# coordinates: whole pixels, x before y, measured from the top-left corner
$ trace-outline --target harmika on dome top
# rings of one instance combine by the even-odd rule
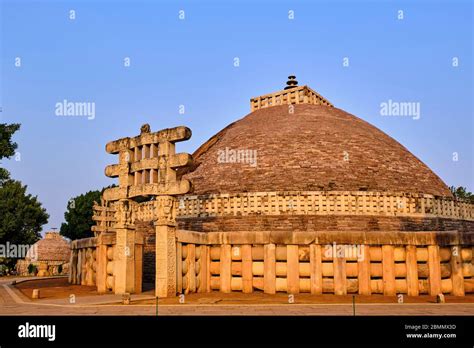
[[[437,196],[453,197],[445,183],[422,162],[398,142],[377,128],[357,117],[337,108],[307,86],[298,87],[293,84],[287,90],[251,99],[252,113],[226,127],[203,144],[193,155],[195,161],[194,170],[183,177],[192,181],[194,194],[289,191],[381,191],[430,194]]]

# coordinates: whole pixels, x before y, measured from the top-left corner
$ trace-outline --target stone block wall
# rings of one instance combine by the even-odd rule
[[[474,232],[474,221],[470,221],[435,217],[405,217],[383,216],[343,215],[298,215],[257,215],[227,216],[211,216],[181,217],[177,219],[180,229],[207,232],[250,231],[279,230],[309,231],[328,230],[351,231],[445,231],[456,230],[466,232]]]

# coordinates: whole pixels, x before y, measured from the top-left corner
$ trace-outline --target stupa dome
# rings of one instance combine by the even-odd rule
[[[70,254],[70,247],[68,242],[57,232],[46,232],[45,238],[41,239],[34,244],[27,253],[26,258],[27,260],[40,261],[62,261],[69,262]]]
[[[195,194],[285,191],[359,191],[396,192],[431,194],[437,196],[452,196],[446,184],[421,161],[402,145],[382,131],[363,120],[340,109],[327,105],[303,104],[276,105],[255,110],[243,118],[231,124],[205,142],[193,155],[195,162],[194,171],[184,176],[192,181]]]

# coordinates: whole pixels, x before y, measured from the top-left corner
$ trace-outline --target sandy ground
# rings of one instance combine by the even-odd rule
[[[69,297],[71,293],[77,296],[87,296],[98,295],[95,286],[70,285],[67,278],[58,278],[54,279],[35,280],[20,282],[15,287],[20,290],[26,297],[31,298],[33,289],[40,289],[41,297],[43,299],[56,299]]]
[[[11,285],[12,278],[0,278],[0,315],[226,315],[321,315],[325,316],[340,315],[371,315],[474,315],[474,295],[462,297],[446,296],[446,304],[437,304],[433,296],[404,297],[404,303],[399,303],[397,296],[351,296],[298,294],[291,297],[287,294],[270,295],[257,292],[250,294],[235,293],[225,294],[219,292],[196,294],[190,294],[180,297],[156,300],[152,290],[139,295],[132,295],[132,301],[130,305],[121,304],[121,296],[112,294],[98,295],[94,287],[89,286],[69,285],[66,278],[56,279],[36,279]],[[32,289],[40,289],[41,299],[31,300]],[[77,300],[73,303],[69,302],[72,294]]]
[[[372,295],[372,296],[355,295],[355,300],[352,295],[338,296],[329,294],[317,295],[313,295],[305,293],[292,296],[282,293],[271,295],[261,292],[257,292],[250,294],[245,294],[237,292],[226,294],[218,292],[207,293],[189,294],[184,296],[185,303],[204,304],[292,304],[290,302],[304,304],[320,304],[327,303],[352,304],[353,300],[357,303],[398,303],[399,299],[395,296]],[[26,296],[31,299],[33,289],[40,289],[41,299],[57,299],[68,298],[72,293],[76,296],[99,296],[94,286],[72,285],[68,283],[67,278],[61,278],[57,279],[38,279],[19,283],[15,286]],[[436,303],[436,297],[425,295],[416,297],[403,296],[404,303]],[[451,303],[474,303],[474,296],[472,295],[461,297],[446,295],[446,302]],[[184,298],[177,297],[166,299],[160,299],[158,303],[167,304],[182,304]],[[156,304],[156,299],[134,301],[133,304]],[[142,294],[154,297],[152,289]]]

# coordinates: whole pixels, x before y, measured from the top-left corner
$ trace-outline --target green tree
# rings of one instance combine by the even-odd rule
[[[66,222],[61,224],[60,234],[72,240],[83,238],[92,237],[93,235],[91,228],[94,224],[94,221],[92,220],[93,212],[92,208],[95,201],[100,203],[101,191],[97,190],[91,191],[73,198],[68,201],[67,210],[64,215]]]
[[[0,185],[0,243],[4,244],[7,242],[19,244],[32,244],[40,238],[41,227],[48,222],[49,216],[36,197],[26,193],[28,187],[22,185],[21,182],[13,180],[5,180]]]
[[[450,189],[453,195],[456,199],[459,199],[467,201],[474,204],[474,194],[468,191],[467,190],[466,188],[461,186],[459,187],[457,187],[451,186]]]
[[[40,238],[41,226],[47,223],[49,216],[38,200],[30,194],[27,194],[27,186],[23,186],[20,181],[11,180],[8,172],[5,168],[0,168],[0,243],[32,244]],[[8,158],[14,155],[18,145],[12,141],[13,134],[20,128],[20,124],[6,124],[2,123],[0,126],[0,159]]]
[[[23,186],[21,182],[10,179],[10,173],[5,169],[0,167],[0,243],[5,244],[8,242],[14,244],[32,244],[40,238],[41,227],[48,222],[49,215],[38,200],[30,194],[27,194],[27,186]],[[0,160],[4,158],[8,158],[14,155],[18,145],[12,141],[13,134],[20,128],[20,124],[5,124],[3,122],[0,126]],[[5,264],[11,268],[17,260],[8,258],[0,260],[0,263]]]
[[[18,145],[14,142],[12,142],[12,137],[15,132],[20,128],[20,124],[10,124],[0,123],[0,160],[4,158],[8,158],[14,155]],[[0,184],[9,179],[9,173],[5,168],[0,168]]]

